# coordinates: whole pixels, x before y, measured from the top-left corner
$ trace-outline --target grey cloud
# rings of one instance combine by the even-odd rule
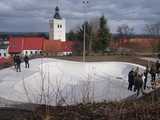
[[[91,19],[102,15],[103,14],[108,18],[110,29],[111,27],[112,32],[115,32],[118,25],[123,24],[128,24],[134,27],[136,27],[136,32],[140,32],[144,24],[158,21],[160,18],[160,7],[159,9],[160,1],[158,0],[131,0],[87,0],[90,2],[87,4],[83,4],[82,1],[84,0],[59,0],[59,4],[61,9],[61,14],[67,21],[67,30],[69,30],[75,27],[76,25],[81,24],[84,19]],[[11,0],[9,1],[5,0],[1,0],[0,3],[0,31],[24,31],[28,32],[33,31],[48,31],[48,22],[49,18],[53,16],[54,12],[54,9],[57,4],[57,0]]]

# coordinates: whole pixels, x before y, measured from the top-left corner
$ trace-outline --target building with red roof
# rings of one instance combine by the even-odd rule
[[[125,48],[138,52],[152,52],[153,48],[157,46],[155,45],[158,45],[160,41],[160,38],[157,39],[157,38],[145,36],[138,36],[136,37],[130,38],[128,39],[120,38],[115,41],[112,41],[110,45],[111,48],[115,48],[116,49],[121,48]]]
[[[52,40],[49,40],[43,37],[28,37],[30,36],[24,37],[11,37],[13,36],[9,37],[9,53],[12,54],[34,55],[39,54],[42,52],[47,53],[61,55],[67,55],[72,53],[73,47],[73,42],[69,41]]]
[[[9,37],[9,53],[12,54],[18,54],[20,53],[30,55],[35,54],[39,54],[43,49],[43,43],[45,38],[41,37],[18,37],[20,36],[12,37],[13,36]]]
[[[50,29],[49,36],[49,40],[42,36],[32,36],[32,34],[30,34],[26,36],[20,35],[22,36],[10,36],[8,42],[9,40],[8,52],[10,54],[19,54],[26,55],[26,54],[30,56],[30,55],[34,55],[42,53],[41,52],[54,54],[63,55],[67,55],[72,53],[73,47],[72,49],[73,44],[74,43],[70,41],[66,41],[65,22],[65,21],[60,15],[59,11],[59,7],[56,7],[55,10],[55,14],[53,18],[49,20]]]
[[[73,47],[74,43],[70,41],[66,41],[54,40],[44,40],[43,45],[43,50],[46,54],[47,53],[59,55],[68,55],[72,53],[73,49]]]
[[[8,44],[9,44],[8,40],[8,36],[9,35],[5,34],[0,33],[0,57],[8,57],[9,56],[8,51]]]

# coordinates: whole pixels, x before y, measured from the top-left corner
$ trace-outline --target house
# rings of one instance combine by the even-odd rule
[[[160,42],[160,37],[156,38],[157,37],[150,36],[136,35],[138,36],[134,36],[130,38],[123,38],[113,39],[113,41],[111,41],[110,47],[115,49],[122,48],[128,48],[126,49],[134,50],[136,52],[152,52],[152,51]]]
[[[33,55],[37,55],[41,53],[43,49],[43,43],[45,38],[43,37],[34,37],[26,36],[22,37],[20,36],[12,37],[13,36],[9,37],[9,53],[12,54],[19,54],[32,56]]]
[[[60,11],[59,7],[56,7],[55,10],[55,15],[49,20],[49,24],[50,28],[49,31],[49,39],[46,38],[42,36],[34,36],[30,35],[24,36],[23,35],[19,36],[9,36],[8,40],[8,44],[4,45],[3,44],[4,49],[0,49],[1,54],[6,55],[5,52],[6,52],[12,55],[15,54],[20,54],[24,56],[24,55],[33,56],[41,54],[42,52],[48,54],[53,54],[62,56],[64,55],[68,55],[72,54],[73,48],[74,43],[70,41],[66,41],[66,28],[65,19],[62,18],[59,12]]]
[[[8,51],[8,44],[9,46],[8,35],[6,34],[0,34],[0,57],[8,57],[9,56]]]
[[[49,40],[43,37],[28,37],[30,36],[24,37],[19,36],[15,37],[10,36],[12,37],[9,37],[9,53],[12,54],[20,54],[24,56],[24,55],[33,56],[41,54],[42,52],[48,54],[63,56],[64,55],[70,55],[72,52],[74,43],[70,41],[51,40]]]

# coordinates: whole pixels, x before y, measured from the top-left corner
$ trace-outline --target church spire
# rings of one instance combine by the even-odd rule
[[[60,11],[58,6],[56,6],[55,11],[55,13],[54,18],[57,19],[62,19],[59,13],[59,11]]]

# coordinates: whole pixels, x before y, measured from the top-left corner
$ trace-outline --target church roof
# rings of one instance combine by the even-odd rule
[[[57,19],[62,19],[62,18],[59,13],[59,10],[60,12],[58,5],[55,9],[55,13],[54,18]]]
[[[10,37],[9,40],[9,53],[13,53],[22,52],[24,50],[42,50],[43,48],[43,42],[44,38],[42,37],[25,37],[21,36],[23,37]]]

